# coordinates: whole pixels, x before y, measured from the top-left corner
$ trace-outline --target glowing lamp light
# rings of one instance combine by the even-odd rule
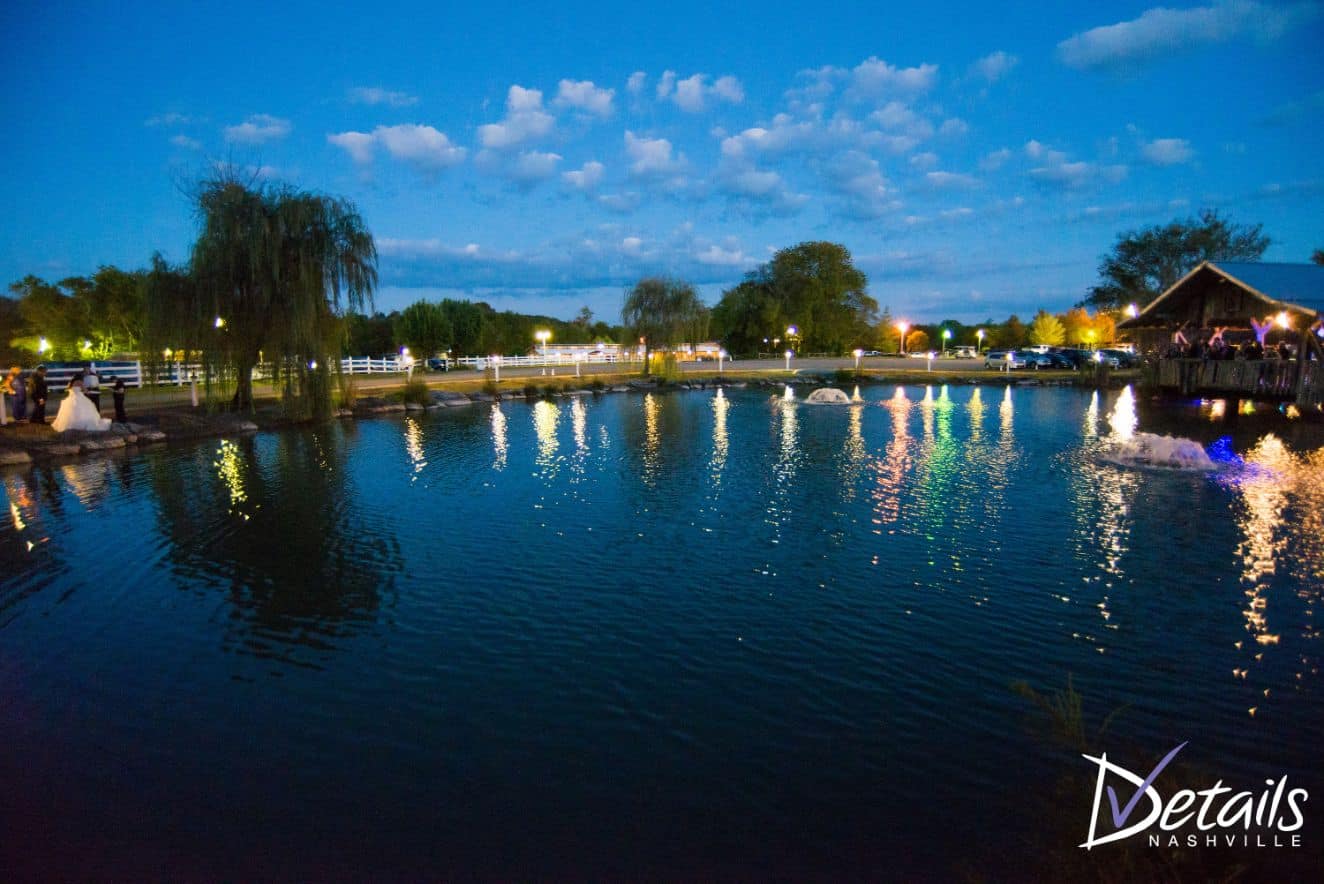
[[[217,329],[221,329],[225,327],[225,320],[219,315],[215,317],[214,327]]]
[[[1286,312],[1287,311],[1280,311],[1274,319],[1281,329],[1286,329],[1290,328],[1290,318]]]
[[[309,370],[317,370],[317,361],[312,359],[309,363]]]
[[[903,355],[905,352],[905,343],[906,333],[910,327],[909,322],[901,321],[895,324],[900,333],[900,351]]]
[[[952,337],[952,333],[950,329],[944,329],[941,336],[945,339],[949,339]]]
[[[44,337],[40,337],[38,345],[38,353],[44,353],[51,349],[48,340]]]
[[[1139,315],[1139,311],[1138,307],[1134,302],[1126,306],[1124,313],[1127,317],[1134,318]]]
[[[173,351],[169,348],[163,349],[163,358],[169,359]]]
[[[1096,351],[1093,355],[1093,360],[1097,363],[1102,363],[1103,359],[1102,353],[1100,351]]]

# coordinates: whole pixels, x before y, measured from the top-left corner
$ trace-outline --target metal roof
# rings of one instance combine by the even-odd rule
[[[1273,300],[1296,305],[1318,314],[1324,312],[1324,265],[1301,263],[1225,262],[1210,262],[1211,266],[1223,274]]]

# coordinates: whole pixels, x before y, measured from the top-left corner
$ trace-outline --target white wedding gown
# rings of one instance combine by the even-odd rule
[[[100,432],[108,431],[112,423],[110,419],[101,418],[97,409],[92,402],[78,387],[69,388],[68,394],[61,404],[52,426],[55,431],[60,432],[71,430],[94,431]]]

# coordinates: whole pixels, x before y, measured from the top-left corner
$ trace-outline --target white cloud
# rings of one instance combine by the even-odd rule
[[[557,165],[563,157],[555,153],[534,151],[525,151],[520,153],[518,157],[509,169],[508,177],[520,184],[528,186],[545,180],[555,175]]]
[[[992,84],[1001,79],[1019,63],[1019,57],[1000,50],[992,53],[976,61],[972,66],[972,72]]]
[[[351,131],[328,135],[327,140],[330,144],[339,147],[347,152],[355,163],[366,165],[372,162],[375,139],[373,134]]]
[[[721,143],[721,153],[727,157],[743,157],[759,151],[775,153],[806,146],[816,138],[818,133],[815,125],[807,121],[797,121],[786,114],[778,114],[772,121],[770,128],[750,127],[739,134],[724,138]]]
[[[830,187],[843,198],[843,207],[848,215],[865,218],[876,218],[899,207],[899,203],[892,198],[888,183],[882,174],[878,162],[861,151],[851,150],[837,156],[826,167],[826,180]]]
[[[557,106],[570,108],[603,117],[610,116],[613,108],[614,89],[597,87],[592,81],[576,81],[561,79],[558,85],[558,93],[552,104]]]
[[[182,148],[192,150],[200,150],[202,146],[201,142],[196,139],[180,134],[176,134],[169,139],[171,145]]]
[[[1072,36],[1057,45],[1057,57],[1063,64],[1082,69],[1120,67],[1154,59],[1179,51],[1249,37],[1265,42],[1275,39],[1319,13],[1319,5],[1313,1],[1283,5],[1270,5],[1250,0],[1220,0],[1209,5],[1184,9],[1153,7],[1134,19],[1095,28]]]
[[[659,100],[666,99],[672,92],[674,88],[676,80],[676,72],[667,69],[662,75],[655,90],[656,96]]]
[[[1026,143],[1024,150],[1028,158],[1039,164],[1029,171],[1030,177],[1044,184],[1069,189],[1078,189],[1093,185],[1118,182],[1126,177],[1128,170],[1125,165],[1092,163],[1081,161],[1071,161],[1068,154],[1033,139]]]
[[[1002,148],[987,154],[979,161],[979,168],[983,171],[994,171],[1000,168],[1012,157],[1012,151],[1006,148]]]
[[[647,76],[645,72],[641,71],[635,71],[629,77],[627,81],[627,90],[633,95],[639,95],[645,87]]]
[[[1141,155],[1151,164],[1162,166],[1176,165],[1186,162],[1195,154],[1188,140],[1175,138],[1161,138],[1141,145]]]
[[[668,175],[679,171],[684,168],[683,156],[673,157],[673,147],[669,140],[660,138],[654,139],[636,136],[633,132],[627,131],[624,137],[626,154],[631,161],[630,168],[631,173],[638,176]]]
[[[554,118],[544,111],[542,105],[542,91],[534,89],[527,89],[513,84],[509,89],[506,104],[506,115],[502,122],[478,126],[479,140],[484,147],[499,150],[513,148],[546,135],[553,128]]]
[[[898,101],[891,101],[879,110],[873,112],[869,118],[883,129],[890,132],[899,133],[916,140],[927,139],[933,135],[934,128],[931,122],[921,116],[905,103]]]
[[[372,162],[375,147],[380,146],[395,158],[405,162],[422,172],[429,173],[460,164],[468,153],[465,148],[453,145],[445,134],[430,126],[403,124],[389,127],[377,126],[371,134],[353,131],[327,135],[328,142],[346,151],[357,164],[366,165]]]
[[[620,248],[623,252],[632,253],[638,253],[642,246],[643,240],[636,236],[627,236],[621,240]]]
[[[897,95],[917,95],[928,91],[936,84],[939,67],[933,64],[922,64],[916,67],[898,68],[876,57],[870,57],[855,67],[850,73],[851,92],[857,97],[874,98]]]
[[[356,87],[348,90],[347,97],[351,103],[362,104],[373,106],[382,105],[393,107],[405,107],[417,104],[420,99],[404,92],[392,91],[377,87]]]
[[[750,266],[758,262],[755,259],[747,255],[741,249],[725,249],[713,243],[706,249],[696,252],[693,257],[697,261],[702,264],[730,267],[739,267]]]
[[[968,189],[980,186],[980,181],[973,176],[967,174],[944,171],[931,171],[926,174],[925,179],[930,186],[939,189]]]
[[[290,121],[265,114],[258,114],[249,117],[244,123],[225,127],[224,134],[226,141],[249,144],[259,144],[287,136],[293,130]]]
[[[1044,183],[1075,189],[1098,183],[1116,183],[1126,176],[1127,168],[1123,165],[1101,165],[1080,161],[1058,163],[1037,167],[1030,170],[1030,176]]]
[[[943,122],[939,128],[939,134],[946,137],[956,137],[963,136],[969,132],[969,126],[965,121],[959,118],[949,118]]]
[[[666,71],[658,85],[657,94],[659,99],[670,99],[683,110],[689,113],[698,113],[706,108],[710,100],[738,104],[744,101],[744,90],[739,80],[731,76],[722,76],[709,85],[709,74],[697,73],[684,79],[677,80],[674,72]]]
[[[913,155],[909,160],[909,164],[916,169],[929,169],[936,165],[939,159],[936,153],[930,152],[923,152]]]
[[[604,165],[596,161],[588,161],[578,170],[571,170],[562,173],[562,180],[569,186],[580,191],[590,191],[596,188],[603,178],[605,171]]]

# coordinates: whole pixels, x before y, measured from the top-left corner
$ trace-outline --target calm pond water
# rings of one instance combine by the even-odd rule
[[[1031,388],[864,387],[859,406],[819,407],[752,389],[501,404],[241,438],[0,474],[9,508],[0,528],[1,864],[22,877],[275,878],[590,877],[871,877],[1034,876],[1081,860],[1094,770],[1011,685],[1080,692],[1091,743],[1143,770],[1179,742],[1203,786],[1218,778],[1249,789],[1282,774],[1310,790],[1303,847],[1277,859],[1305,869],[1320,859],[1320,597],[1324,579],[1324,438],[1277,415],[1230,423],[1212,407],[1160,411],[1123,393]],[[1192,436],[1214,453],[1218,472],[1138,469],[1113,462],[1137,431]]]

